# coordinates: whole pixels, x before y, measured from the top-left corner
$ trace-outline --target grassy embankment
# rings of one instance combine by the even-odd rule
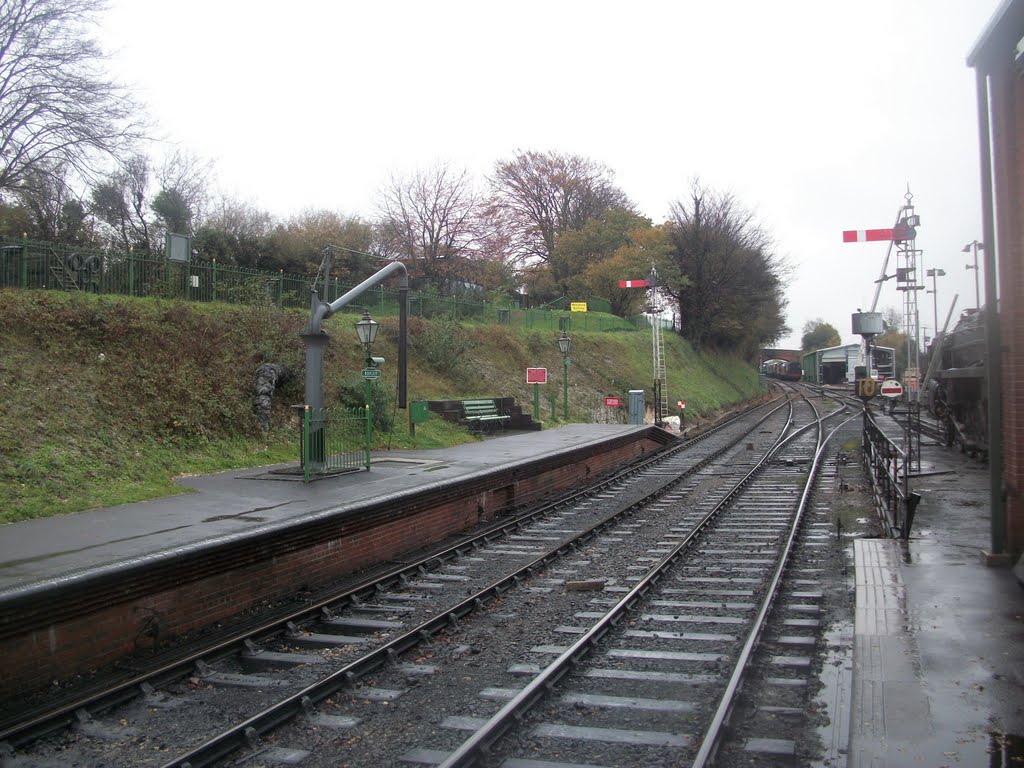
[[[0,291],[0,523],[142,500],[183,491],[173,478],[235,468],[297,461],[298,431],[289,405],[302,401],[303,350],[299,336],[305,314],[266,307],[196,304],[32,291]],[[511,396],[532,410],[533,386],[525,384],[526,367],[548,367],[550,383],[542,388],[541,416],[546,428],[561,423],[562,359],[556,344],[557,333],[499,326],[426,322],[410,320],[409,399]],[[604,395],[626,396],[627,389],[649,389],[652,376],[650,334],[633,332],[606,333],[574,331],[569,375],[570,422],[625,420],[603,408]],[[757,395],[757,375],[752,367],[728,356],[700,356],[674,335],[666,340],[669,402],[686,399],[688,421],[706,418],[722,407]],[[332,339],[324,361],[328,405],[336,403],[342,390],[361,392],[361,352],[351,325],[357,317],[337,314],[324,324]],[[272,428],[263,435],[252,413],[252,381],[256,366],[265,361],[284,363],[297,375],[275,394]],[[416,429],[416,448],[442,447],[477,438],[434,417]],[[383,387],[394,387],[398,320],[384,317],[374,353],[385,357]],[[414,447],[400,410],[391,431],[374,433],[378,448]],[[553,424],[548,396],[560,398]]]

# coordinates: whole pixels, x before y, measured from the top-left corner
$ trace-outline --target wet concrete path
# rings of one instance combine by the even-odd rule
[[[885,539],[862,539],[855,542],[856,602],[849,765],[855,768],[907,766],[998,766],[1024,764],[1024,637],[1024,591],[1010,568],[986,566],[984,552],[992,548],[987,466],[936,445],[922,445],[922,475],[912,482],[913,489],[923,495],[908,542]]]

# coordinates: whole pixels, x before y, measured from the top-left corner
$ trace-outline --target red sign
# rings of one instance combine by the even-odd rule
[[[527,368],[527,384],[547,384],[547,368]]]
[[[678,407],[680,410],[684,410],[686,408],[686,404],[684,400],[679,400],[678,403]]]
[[[854,242],[889,241],[902,241],[916,238],[916,232],[913,228],[902,226],[898,226],[894,228],[887,229],[853,230],[843,231],[843,243]]]
[[[617,397],[606,397],[603,404],[607,407],[621,407],[621,398]]]
[[[648,287],[648,280],[619,280],[619,288],[644,288]]]
[[[903,389],[901,384],[895,380],[886,380],[881,386],[879,391],[881,395],[889,397],[897,397],[903,395]]]

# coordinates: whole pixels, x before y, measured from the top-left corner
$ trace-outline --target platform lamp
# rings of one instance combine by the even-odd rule
[[[363,372],[364,384],[365,432],[365,460],[367,471],[370,467],[370,448],[372,436],[372,382],[371,371],[376,371],[375,362],[371,355],[371,350],[377,334],[379,324],[371,318],[368,310],[364,310],[362,318],[354,324],[360,342],[363,346],[365,351],[365,366]]]
[[[966,244],[962,249],[963,254],[973,251],[973,265],[969,264],[965,266],[965,270],[975,270],[976,294],[976,308],[980,310],[980,296],[979,279],[978,250],[983,250],[983,244],[975,240],[970,243]]]
[[[568,388],[567,384],[568,370],[570,362],[569,354],[571,346],[571,339],[564,329],[561,336],[558,340],[558,345],[563,358],[563,389],[564,419],[568,421]]]
[[[931,277],[933,281],[933,289],[929,292],[933,294],[933,339],[937,337],[938,333],[937,320],[937,287],[936,278],[944,276],[946,273],[939,267],[934,269],[927,269],[925,273],[927,277]]]

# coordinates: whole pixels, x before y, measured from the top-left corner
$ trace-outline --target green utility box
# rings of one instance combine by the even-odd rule
[[[415,425],[424,423],[428,420],[429,414],[428,401],[410,401],[408,406],[409,422],[409,429],[410,435],[415,436]]]

